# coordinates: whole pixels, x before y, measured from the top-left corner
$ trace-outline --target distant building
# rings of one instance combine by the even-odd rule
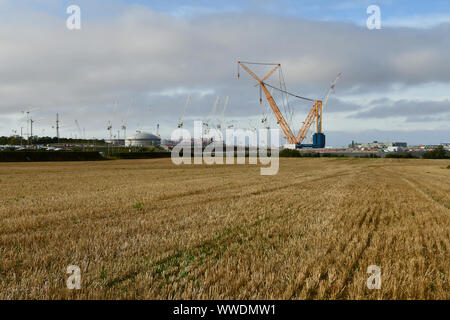
[[[392,146],[395,147],[407,147],[407,143],[405,142],[392,142]]]
[[[399,151],[399,147],[395,146],[388,146],[387,149],[384,149],[388,152],[395,152]]]
[[[126,138],[125,143],[126,146],[140,147],[155,146],[160,145],[161,143],[161,138],[158,136],[151,133],[144,132],[138,131],[137,133],[132,136]]]
[[[105,139],[105,143],[110,144],[121,146],[125,145],[125,139]]]
[[[407,143],[405,142],[384,142],[372,141],[374,142],[364,143],[359,143],[354,146],[358,149],[371,150],[375,149],[380,150],[396,150],[398,151],[399,149],[407,147]]]

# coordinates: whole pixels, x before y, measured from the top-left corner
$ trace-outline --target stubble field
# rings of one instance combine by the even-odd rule
[[[449,162],[444,160],[356,159],[306,159],[281,159],[279,173],[274,176],[261,176],[256,165],[209,166],[174,166],[169,159],[60,163],[0,163],[0,299],[322,299],[450,299],[450,177]],[[66,267],[74,264],[81,269],[81,290],[66,289]],[[369,290],[366,285],[368,265],[381,267],[381,289]]]

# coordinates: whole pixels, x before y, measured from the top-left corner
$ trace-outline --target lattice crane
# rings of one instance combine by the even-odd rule
[[[290,93],[283,89],[272,86],[265,82],[277,69],[281,68],[281,64],[246,62],[238,61],[238,78],[240,78],[239,67],[241,67],[254,78],[265,96],[285,136],[285,137],[289,144],[295,144],[297,148],[306,147],[323,148],[325,145],[325,136],[322,131],[322,111],[327,102],[331,92],[334,88],[336,82],[341,75],[340,73],[333,83],[325,99],[325,103],[320,100],[307,98]],[[297,135],[294,135],[294,131],[290,127],[288,123],[277,105],[272,95],[269,91],[267,87],[272,88],[297,98],[313,102],[314,103]],[[274,66],[263,78],[259,78],[254,72],[250,70],[247,64],[266,65]],[[311,126],[315,122],[316,124],[316,132],[313,136],[313,145],[302,144]],[[262,103],[262,98],[260,95],[260,103]]]

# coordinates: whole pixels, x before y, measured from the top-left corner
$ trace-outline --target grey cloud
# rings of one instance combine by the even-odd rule
[[[443,114],[445,115],[431,116],[408,116],[405,121],[408,122],[445,122],[450,123],[450,114]]]
[[[332,113],[337,112],[346,112],[353,111],[361,109],[361,106],[355,103],[345,101],[332,97],[330,97],[326,108],[324,112]]]
[[[450,135],[448,130],[387,130],[383,131],[379,130],[365,130],[363,131],[354,132],[342,131],[336,131],[328,132],[327,137],[327,144],[331,146],[342,146],[350,144],[352,140],[359,142],[386,141],[397,141],[406,142],[410,145],[427,144],[433,144],[446,143],[450,142]]]
[[[446,121],[445,117],[438,116],[442,114],[450,113],[450,102],[448,99],[440,101],[429,101],[407,100],[402,100],[394,101],[384,99],[380,100],[376,100],[372,101],[370,109],[356,113],[350,116],[352,118],[379,118],[402,117],[407,117],[412,120],[414,116],[427,116],[421,119],[434,119],[434,121]]]

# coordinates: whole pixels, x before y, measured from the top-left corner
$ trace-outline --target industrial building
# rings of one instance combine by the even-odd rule
[[[134,135],[126,138],[125,141],[125,146],[141,147],[156,146],[161,144],[161,138],[158,136],[151,133],[150,133],[138,131]]]
[[[364,143],[356,143],[352,142],[351,148],[363,150],[373,150],[375,149],[380,150],[384,150],[392,152],[393,151],[398,151],[402,149],[407,147],[407,143],[405,142],[384,142],[372,141],[374,142]]]

